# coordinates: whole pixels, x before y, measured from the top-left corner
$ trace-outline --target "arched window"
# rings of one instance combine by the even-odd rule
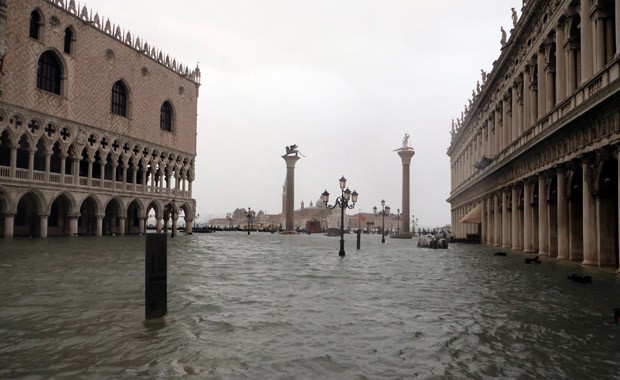
[[[160,114],[160,129],[166,131],[171,132],[172,130],[172,107],[170,103],[171,102],[166,101],[162,104]]]
[[[39,57],[37,72],[37,88],[42,90],[60,95],[61,89],[62,68],[56,55],[51,51],[46,51]]]
[[[111,103],[111,112],[118,115],[126,117],[127,115],[127,91],[126,87],[123,82],[119,80],[113,85]]]
[[[41,17],[40,13],[36,10],[35,10],[31,12],[30,25],[30,30],[29,35],[30,37],[38,40],[40,36],[40,31]]]
[[[64,42],[64,52],[68,54],[72,54],[73,31],[69,27],[65,29]]]

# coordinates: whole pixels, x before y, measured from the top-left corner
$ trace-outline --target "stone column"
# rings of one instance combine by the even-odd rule
[[[593,47],[592,24],[590,15],[592,8],[592,0],[581,0],[580,11],[580,24],[581,56],[581,84],[587,81],[592,77],[593,71]]]
[[[287,170],[286,181],[286,198],[285,221],[285,233],[291,234],[295,231],[294,210],[294,198],[295,194],[294,179],[295,164],[301,158],[297,155],[285,155],[281,157],[285,160]]]
[[[45,169],[44,180],[47,184],[49,182],[50,170],[51,157],[52,153],[50,152],[46,152],[45,155]]]
[[[556,76],[555,80],[556,84],[556,105],[566,98],[566,53],[564,49],[564,44],[566,39],[565,34],[565,23],[563,19],[558,24],[556,30],[556,69]]]
[[[486,200],[487,208],[487,245],[493,245],[495,240],[494,230],[493,217],[492,199],[492,195],[488,195]]]
[[[178,232],[178,212],[175,208],[175,210],[171,215],[171,233],[172,237],[176,236]]]
[[[68,155],[63,151],[61,154],[61,158],[60,177],[60,182],[61,186],[65,186],[65,177],[66,165],[66,161],[68,157]]]
[[[79,185],[79,183],[80,159],[76,156],[71,158],[72,160],[72,168],[73,185]]]
[[[498,153],[501,152],[502,148],[501,143],[502,130],[501,125],[501,116],[500,118],[501,112],[501,105],[498,104],[494,112],[495,137],[495,141],[494,141],[496,154],[500,154]]]
[[[565,46],[567,53],[567,65],[566,88],[566,97],[573,93],[576,89],[577,77],[576,78],[577,70],[576,66],[577,62],[577,51],[580,47],[576,41],[569,41]]]
[[[66,216],[69,218],[69,236],[78,236],[78,222],[80,214],[78,213],[71,213]]]
[[[127,163],[123,161],[122,166],[122,190],[125,191],[127,182],[128,166],[128,164]],[[133,176],[134,180],[135,178],[135,173]],[[116,180],[116,175],[115,178]]]
[[[529,70],[530,70],[529,65],[524,74],[523,79],[524,80],[523,87],[523,97],[522,101],[523,105],[522,124],[522,128],[521,133],[530,128],[531,124],[531,88]]]
[[[87,187],[89,187],[89,189],[92,185],[93,159],[90,157],[88,157],[88,170],[87,183]]]
[[[518,100],[518,84],[513,82],[511,102],[512,100],[511,109],[511,116],[512,138],[511,142],[516,141],[520,136],[520,116]]]
[[[548,213],[548,205],[546,193],[545,179],[543,174],[538,175],[538,229],[539,239],[538,252],[540,256],[548,256],[549,252],[549,236]]]
[[[597,9],[594,14],[595,20],[595,46],[596,50],[595,61],[595,68],[593,73],[598,72],[604,68],[605,64],[606,51],[605,40],[605,15],[601,9]]]
[[[119,219],[119,233],[117,233],[121,236],[123,236],[125,235],[126,217],[122,216],[120,216]]]
[[[531,201],[532,194],[531,185],[527,180],[524,184],[524,199],[523,203],[524,211],[523,222],[524,236],[523,253],[529,253],[533,252],[532,224],[532,206]]]
[[[172,175],[168,173],[167,174],[165,170],[164,172],[164,176],[166,184],[165,185],[166,189],[165,193],[169,195],[171,194],[171,181]]]
[[[401,230],[403,234],[410,234],[410,219],[411,215],[410,208],[410,162],[415,153],[414,148],[401,148],[398,152],[402,162],[402,206],[401,210],[403,215],[402,220],[402,226]]]
[[[96,236],[102,236],[103,234],[103,220],[105,216],[104,214],[96,214]]]
[[[545,80],[546,84],[545,97],[545,114],[550,112],[554,108],[555,104],[556,95],[554,90],[555,84],[555,73],[556,67],[555,67],[552,55],[552,45],[550,44],[546,46],[545,53]],[[555,54],[557,57],[557,48]]]
[[[150,189],[151,189],[150,193],[153,195],[155,194],[156,176],[157,169],[153,169],[155,170],[152,170],[150,178]]]
[[[620,55],[620,0],[615,0],[615,35],[616,47],[616,51],[615,55],[617,56]]]
[[[105,166],[106,164],[105,159],[102,159],[100,163],[100,186],[98,186],[102,189],[104,188],[105,174]]]
[[[493,195],[494,209],[494,246],[501,247],[501,218],[500,207],[499,203],[500,195],[496,193]]]
[[[593,196],[593,186],[594,172],[592,168],[592,162],[589,158],[584,158],[582,161],[583,181],[582,185],[583,189],[583,265],[598,265],[598,258],[596,246],[596,215],[595,204]]]
[[[488,238],[486,228],[487,228],[486,223],[487,225],[486,218],[486,204],[483,198],[480,202],[481,208],[481,230],[480,228],[481,234],[481,244],[486,244]]]
[[[146,232],[146,223],[147,217],[145,217],[141,216],[140,218],[139,216],[139,231],[141,234],[145,234]]]
[[[620,205],[620,169],[620,165],[618,165],[618,177],[617,177],[619,180],[617,185],[618,187],[618,203],[616,204]],[[620,159],[620,147],[617,146],[616,157],[618,159]],[[620,0],[616,0],[616,14],[617,16],[619,12],[618,8]],[[620,221],[620,206],[619,206],[617,211],[618,213],[618,221]],[[616,236],[620,237],[620,222],[618,224],[618,232],[617,230],[618,235]],[[616,28],[618,28],[620,20],[619,21],[617,17],[616,20]],[[615,254],[617,255],[619,260],[620,260],[620,250]],[[620,267],[617,272],[618,273],[620,273]],[[615,33],[618,33],[617,29]],[[617,40],[617,46],[619,40]]]
[[[546,83],[545,56],[545,46],[544,44],[539,47],[537,58],[538,92],[538,99],[537,108],[538,106],[537,120],[543,117],[547,112],[546,108],[547,90]]]
[[[13,179],[15,178],[16,170],[17,152],[20,144],[11,142],[10,163],[10,178]]]
[[[558,260],[569,260],[569,253],[570,251],[569,246],[568,211],[568,200],[566,190],[566,173],[564,168],[557,168],[557,217],[558,239],[557,248],[558,246]]]
[[[28,178],[29,180],[33,180],[34,168],[34,162],[35,158],[36,148],[34,149],[30,149],[29,152],[29,161],[28,174]]]
[[[186,228],[185,226],[186,233],[187,235],[191,235],[193,231],[193,219],[189,219],[187,218],[186,217],[185,222]]]
[[[40,218],[39,227],[39,234],[41,238],[46,238],[48,233],[48,222],[49,214],[45,213],[41,213],[40,215],[39,213]]]
[[[133,191],[136,191],[137,179],[138,170],[137,165],[134,164],[131,169],[132,171],[132,183],[131,181]]]
[[[510,103],[511,101],[509,93],[505,93],[503,98],[502,107],[502,122],[503,132],[502,147],[503,149],[508,147],[512,140],[512,132],[511,128],[512,128],[510,121]]]
[[[519,250],[519,242],[520,238],[519,229],[519,221],[518,198],[518,189],[516,185],[512,187],[511,196],[512,200],[511,221],[511,250]]]
[[[161,233],[163,228],[163,217],[160,215],[156,215],[156,233]]]
[[[508,189],[504,189],[501,194],[502,198],[502,247],[507,248],[511,248],[510,235],[510,223],[509,200],[509,196]]]
[[[6,212],[4,215],[4,238],[12,238],[14,233],[14,221],[15,213],[10,212]]]

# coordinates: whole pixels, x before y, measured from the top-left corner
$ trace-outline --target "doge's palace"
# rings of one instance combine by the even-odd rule
[[[620,132],[620,0],[527,0],[520,11],[512,9],[513,29],[497,33],[501,52],[489,73],[483,72],[463,113],[452,123],[452,138],[448,153],[451,163],[451,193],[448,200],[451,205],[453,232],[459,238],[477,234],[485,244],[563,260],[577,261],[584,265],[619,267],[618,160]]]
[[[14,236],[93,235],[144,233],[148,218],[157,219],[157,230],[176,229],[178,218],[184,217],[187,232],[191,234],[196,206],[192,194],[196,150],[197,104],[200,82],[200,69],[191,69],[86,6],[78,9],[74,0],[0,0],[0,234],[6,238]]]

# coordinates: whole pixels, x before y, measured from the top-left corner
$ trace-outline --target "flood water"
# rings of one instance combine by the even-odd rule
[[[346,257],[338,257],[338,238],[315,235],[286,236],[266,233],[221,232],[210,234],[180,235],[168,241],[168,314],[162,324],[144,324],[144,236],[95,237],[0,240],[0,378],[164,378],[191,375],[196,378],[221,379],[380,379],[440,378],[473,379],[611,379],[620,377],[620,326],[614,325],[613,308],[620,308],[620,277],[614,271],[583,267],[578,264],[545,260],[542,264],[525,265],[523,254],[509,252],[507,257],[493,256],[497,249],[482,246],[452,244],[447,251],[415,248],[415,240],[388,239],[381,245],[379,235],[362,235],[362,250],[355,250],[355,235],[346,236]],[[592,284],[579,284],[566,279],[572,273],[592,275]]]

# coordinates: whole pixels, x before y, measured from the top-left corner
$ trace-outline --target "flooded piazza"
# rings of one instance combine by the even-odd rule
[[[388,239],[381,245],[380,235],[362,235],[361,250],[356,250],[355,235],[346,236],[346,257],[338,258],[338,239],[319,235],[286,236],[264,233],[219,232],[211,234],[180,235],[168,241],[168,313],[163,324],[147,324],[144,320],[144,236],[128,236],[0,240],[0,378],[164,378],[182,376],[215,379],[403,379],[415,378],[608,379],[620,377],[620,327],[613,322],[613,308],[620,308],[620,279],[614,270],[583,267],[576,263],[545,260],[539,265],[525,265],[523,254],[509,252],[506,257],[493,256],[497,249],[476,245],[452,244],[446,251],[417,248],[414,240]],[[592,284],[579,284],[566,279],[571,273],[592,275]]]

